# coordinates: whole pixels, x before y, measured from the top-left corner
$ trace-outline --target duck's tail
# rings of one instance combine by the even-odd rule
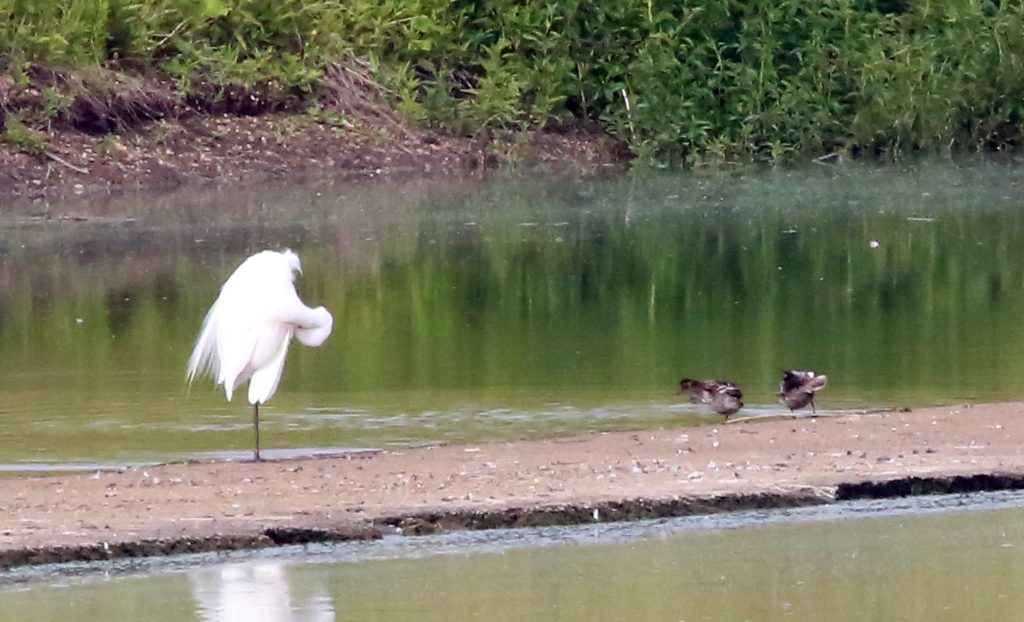
[[[808,380],[805,386],[806,391],[816,392],[826,387],[828,383],[828,376],[823,374],[821,375],[815,375]]]

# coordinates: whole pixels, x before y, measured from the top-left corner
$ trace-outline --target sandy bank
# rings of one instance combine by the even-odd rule
[[[257,547],[316,540],[376,537],[385,532],[421,533],[449,529],[588,522],[690,514],[748,508],[826,503],[845,498],[1024,487],[1024,402],[925,408],[908,412],[778,419],[638,432],[599,433],[553,439],[460,446],[446,446],[267,462],[195,462],[109,472],[0,480],[0,566],[53,561]]]

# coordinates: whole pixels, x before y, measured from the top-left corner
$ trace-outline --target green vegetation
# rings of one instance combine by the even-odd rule
[[[827,154],[835,151],[898,154],[916,150],[999,149],[1021,143],[1024,112],[1024,4],[1003,0],[953,0],[941,3],[894,0],[764,0],[753,2],[697,0],[682,3],[666,0],[485,0],[347,0],[0,0],[0,53],[17,82],[36,64],[51,66],[105,65],[172,78],[192,107],[251,115],[269,110],[317,110],[325,95],[345,92],[333,83],[354,63],[372,69],[373,95],[385,97],[393,108],[417,123],[468,135],[494,129],[591,127],[596,123],[644,158],[699,163],[733,158],[776,160],[795,154]],[[60,92],[48,97],[52,108],[61,103]]]
[[[46,150],[46,141],[42,134],[27,127],[19,117],[12,115],[6,118],[4,130],[0,135],[0,143],[5,144],[19,151],[33,155],[40,155]]]

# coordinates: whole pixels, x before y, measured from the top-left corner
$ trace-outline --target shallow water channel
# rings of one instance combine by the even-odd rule
[[[750,415],[782,411],[772,395],[782,367],[826,371],[833,380],[818,401],[823,411],[1015,398],[1024,394],[1024,194],[1019,167],[975,162],[891,167],[856,165],[724,174],[682,175],[652,172],[592,178],[384,181],[199,191],[23,206],[3,212],[0,256],[0,470],[18,471],[246,454],[251,445],[249,407],[241,400],[229,405],[206,378],[187,391],[183,370],[199,326],[222,281],[247,254],[266,247],[293,247],[305,262],[299,288],[307,302],[327,305],[336,315],[336,332],[320,350],[293,347],[280,390],[264,411],[264,444],[272,454],[431,442],[521,438],[588,430],[710,423],[718,419],[699,407],[679,403],[675,384],[684,375],[728,378],[743,385]]]
[[[968,620],[1017,621],[1024,606],[1024,496],[1020,492],[846,503],[837,506],[579,527],[509,530],[416,537],[389,536],[382,541],[289,548],[225,556],[207,555],[49,569],[21,569],[4,577],[17,582],[0,587],[0,620],[210,621],[284,622],[340,620],[526,620],[585,621],[817,620],[833,622],[875,620],[936,622]]]

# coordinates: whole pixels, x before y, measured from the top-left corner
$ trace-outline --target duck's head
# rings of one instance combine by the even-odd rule
[[[703,384],[701,381],[693,379],[687,377],[682,379],[679,383],[679,393],[694,391],[703,389]]]

